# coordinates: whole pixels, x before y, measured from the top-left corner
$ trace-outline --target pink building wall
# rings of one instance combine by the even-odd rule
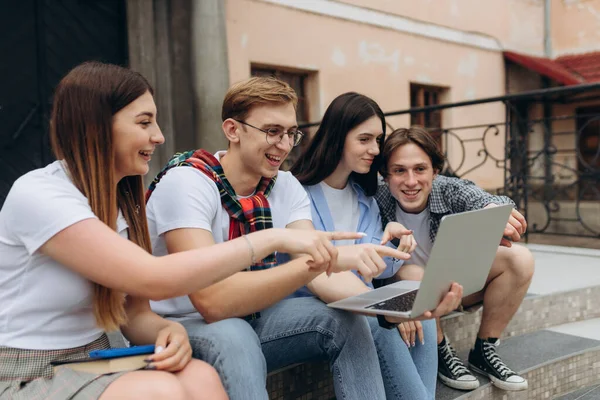
[[[600,50],[600,0],[552,0],[552,30],[553,56],[559,56],[567,54],[574,54]]]
[[[330,101],[343,92],[356,91],[374,98],[386,112],[410,108],[410,82],[447,88],[443,103],[456,102],[502,95],[506,93],[505,66],[502,50],[509,50],[540,56],[544,55],[544,0],[429,0],[409,1],[387,0],[342,0],[334,1],[312,0],[226,0],[226,23],[231,83],[250,77],[250,68],[253,64],[311,73],[306,88],[309,99],[309,120],[318,121]],[[600,0],[552,0],[552,41],[555,53],[592,46],[595,38],[600,38]],[[504,121],[504,108],[501,103],[443,111],[443,127],[453,127]],[[488,189],[502,186],[502,172],[491,161],[467,176]],[[503,132],[490,138],[487,143],[497,156],[502,156],[504,139]],[[512,85],[534,89],[540,80],[528,73],[522,73],[522,82],[511,81]],[[389,117],[390,124],[396,128],[410,125],[409,116]],[[474,165],[478,163],[476,143],[467,147],[469,162]],[[452,165],[462,157],[456,144],[448,145]],[[458,132],[464,138],[482,136],[482,128]],[[307,4],[317,6],[307,11]]]
[[[345,3],[362,6],[435,24],[469,32],[479,32],[490,36],[498,40],[505,49],[517,49],[529,53],[543,54],[543,39],[544,17],[543,12],[544,0],[431,0],[409,1],[381,0],[340,0]]]

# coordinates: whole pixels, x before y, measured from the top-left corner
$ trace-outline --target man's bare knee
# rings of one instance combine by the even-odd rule
[[[524,246],[513,244],[511,248],[505,247],[499,247],[487,280],[487,285],[495,279],[505,273],[512,275],[518,282],[523,283],[529,282],[532,279],[534,271],[534,259],[532,253]]]
[[[510,272],[512,274],[516,277],[519,282],[524,283],[531,281],[534,273],[534,269],[535,260],[530,250],[524,246],[518,245],[514,245],[508,249],[507,260],[507,265]]]

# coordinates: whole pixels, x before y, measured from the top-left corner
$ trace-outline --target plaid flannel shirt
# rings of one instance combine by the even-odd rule
[[[480,188],[474,183],[468,180],[438,175],[434,180],[428,202],[430,217],[429,225],[430,229],[429,236],[432,243],[434,242],[442,217],[446,215],[462,212],[480,209],[491,203],[499,205],[509,204],[516,205],[511,199],[505,196],[499,196],[493,195]],[[392,196],[386,183],[380,180],[377,192],[375,196],[380,210],[382,221],[382,225],[384,229],[388,222],[396,221],[396,199]]]

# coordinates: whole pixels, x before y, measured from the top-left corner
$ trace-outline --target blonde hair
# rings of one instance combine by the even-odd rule
[[[50,126],[50,138],[53,151],[57,159],[63,159],[66,163],[73,183],[88,200],[91,208],[98,219],[116,231],[117,210],[121,209],[129,227],[129,239],[151,253],[151,245],[146,218],[144,198],[144,187],[141,175],[122,178],[117,184],[114,172],[114,159],[112,129],[112,117],[120,110],[147,92],[153,93],[151,86],[140,74],[125,68],[114,65],[95,62],[87,62],[76,67],[63,78],[57,87],[54,98]],[[95,283],[93,301],[94,315],[98,325],[108,331],[117,329],[127,321],[124,305],[125,294]]]
[[[244,120],[253,106],[261,104],[283,104],[291,102],[296,109],[298,98],[294,90],[286,83],[273,77],[254,77],[249,79],[239,82],[231,86],[225,96],[222,107],[222,121],[231,118],[239,120]]]

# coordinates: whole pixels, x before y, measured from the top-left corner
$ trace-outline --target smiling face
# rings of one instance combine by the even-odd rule
[[[378,116],[373,116],[348,132],[344,144],[344,148],[342,158],[338,165],[337,170],[342,170],[349,175],[353,172],[360,174],[365,174],[369,172],[375,158],[380,153],[379,144],[383,136],[382,123]]]
[[[280,143],[272,144],[267,143],[266,133],[259,129],[266,130],[270,128],[277,128],[287,132],[297,129],[296,112],[292,102],[281,104],[265,104],[252,107],[244,122],[253,126],[245,125],[239,122],[235,122],[239,139],[238,148],[242,163],[247,172],[258,177],[265,177],[269,178],[277,175],[279,169],[293,147],[293,140],[285,133]]]
[[[423,149],[414,143],[407,143],[397,148],[391,155],[387,161],[387,167],[388,175],[386,178],[391,193],[398,202],[403,210],[408,213],[419,213],[427,207],[429,196],[431,192],[433,181],[438,172],[433,169],[431,159]]]
[[[115,158],[115,176],[118,182],[125,176],[144,175],[149,171],[149,162],[156,146],[164,142],[164,138],[156,120],[156,106],[151,93],[147,92],[113,115],[112,126],[113,147]]]

